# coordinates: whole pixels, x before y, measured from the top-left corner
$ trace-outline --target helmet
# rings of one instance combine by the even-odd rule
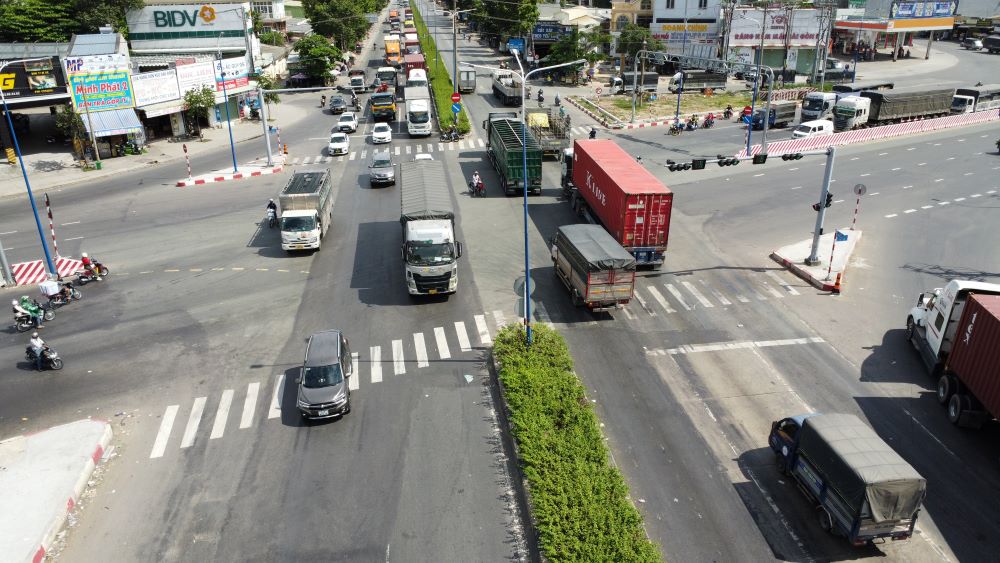
[[[83,252],[82,255],[83,258],[85,258],[89,257],[89,254],[87,252]]]
[[[18,304],[18,300],[14,299],[13,301],[12,299],[12,305],[17,306]]]
[[[21,300],[28,300],[30,299],[28,295],[23,295],[22,297],[21,295]]]
[[[269,202],[272,202],[273,204],[274,201],[272,197],[270,200],[269,198]]]
[[[32,333],[32,338],[37,338],[38,336],[38,335],[37,331]]]

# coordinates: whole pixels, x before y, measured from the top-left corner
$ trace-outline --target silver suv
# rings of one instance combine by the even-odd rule
[[[352,375],[352,361],[348,341],[339,330],[328,330],[313,334],[308,340],[302,369],[298,381],[297,406],[302,416],[308,419],[324,419],[348,414],[351,409],[348,380]]]
[[[374,151],[369,167],[370,171],[370,186],[374,187],[377,185],[395,185],[395,170],[391,155],[388,150]]]

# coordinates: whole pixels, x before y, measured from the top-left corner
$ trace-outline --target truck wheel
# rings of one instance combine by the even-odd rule
[[[963,416],[971,407],[969,399],[966,395],[955,393],[948,402],[947,414],[949,421],[955,425],[960,425]]]
[[[938,402],[942,405],[948,405],[957,388],[956,382],[952,376],[948,375],[942,375],[938,381],[936,392]]]
[[[833,527],[832,518],[828,511],[821,507],[817,507],[817,516],[820,527],[826,532],[833,533]]]

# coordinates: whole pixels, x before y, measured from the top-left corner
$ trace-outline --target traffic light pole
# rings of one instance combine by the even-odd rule
[[[827,159],[822,188],[818,204],[818,210],[810,255],[804,263],[811,266],[819,263],[818,253],[820,238],[822,234],[825,216],[825,211],[830,194],[829,190],[831,182],[836,151],[836,146],[831,146],[826,149]]]

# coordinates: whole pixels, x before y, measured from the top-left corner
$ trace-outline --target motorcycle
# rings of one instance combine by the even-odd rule
[[[275,228],[277,225],[277,220],[276,211],[272,208],[267,208],[266,216],[269,228]]]
[[[589,136],[590,139],[596,139],[597,135],[597,133],[596,129],[591,129]]]
[[[557,107],[561,106],[561,99],[558,94],[555,97],[554,102]]]
[[[34,321],[32,316],[21,313],[16,313],[14,319],[14,325],[17,332],[25,332],[33,328],[34,328]],[[55,311],[51,308],[43,308],[42,318],[46,321],[51,321],[55,316]]]
[[[43,369],[57,370],[61,370],[63,366],[63,360],[59,356],[57,352],[46,344],[42,349],[42,365]],[[29,344],[25,351],[25,359],[35,365],[36,358],[32,348]]]
[[[75,284],[84,285],[92,281],[97,281],[98,271],[101,278],[108,276],[110,273],[109,269],[101,263],[94,260],[91,270],[86,270],[86,269],[76,272],[77,279],[76,277]]]
[[[675,122],[670,125],[669,132],[670,136],[678,136],[683,131],[683,127],[676,122]]]
[[[707,129],[713,127],[715,120],[710,118],[706,117],[702,125],[703,128]]]
[[[725,109],[723,113],[723,117],[727,120],[732,118],[734,109],[730,106]]]
[[[698,125],[696,121],[693,121],[689,120],[686,124],[685,129],[688,131],[693,131],[697,129]]]
[[[442,134],[440,138],[440,142],[456,142],[460,140],[461,136],[457,131],[447,131]]]
[[[484,183],[480,180],[476,185],[470,179],[469,183],[470,195],[473,197],[486,197],[486,189]]]
[[[52,309],[60,307],[74,300],[78,300],[82,299],[82,293],[72,285],[72,282],[68,282],[64,284],[64,288],[69,289],[69,293],[68,297],[62,290],[54,295],[48,297],[48,308]]]

